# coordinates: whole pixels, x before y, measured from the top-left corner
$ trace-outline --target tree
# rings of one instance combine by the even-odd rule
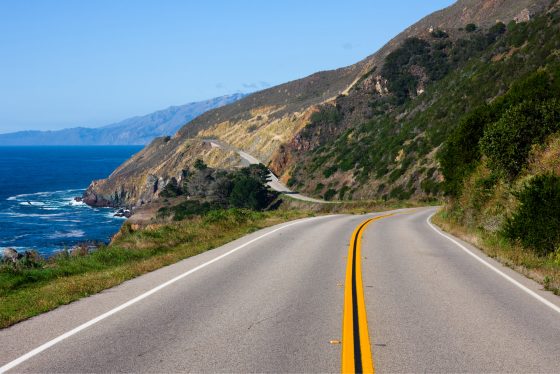
[[[243,175],[236,178],[233,182],[233,186],[229,200],[231,205],[238,208],[246,208],[256,210],[262,210],[267,206],[268,200],[267,202],[268,192],[264,184],[258,178]]]

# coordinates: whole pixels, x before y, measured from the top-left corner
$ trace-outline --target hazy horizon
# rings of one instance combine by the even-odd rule
[[[373,53],[403,29],[431,12],[452,4],[452,0],[433,0],[425,2],[378,4],[362,1],[347,2],[345,7],[334,1],[264,3],[255,5],[248,1],[232,3],[218,0],[196,4],[171,1],[164,4],[125,1],[117,3],[105,1],[87,4],[61,1],[56,3],[26,2],[3,2],[0,6],[0,32],[3,47],[0,53],[0,80],[3,88],[0,92],[0,133],[28,130],[54,130],[71,127],[99,127],[175,105],[180,105],[238,92],[251,92],[309,75],[317,71],[338,68],[352,64]]]

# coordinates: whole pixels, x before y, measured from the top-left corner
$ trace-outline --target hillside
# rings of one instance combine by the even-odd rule
[[[0,144],[13,146],[18,145],[143,145],[148,143],[156,137],[174,134],[181,127],[194,118],[209,110],[229,104],[245,96],[239,93],[178,106],[172,106],[166,109],[142,116],[133,117],[113,124],[97,128],[89,128],[79,127],[53,131],[22,131],[4,134],[0,134]]]
[[[449,7],[426,17],[397,36],[377,52],[354,65],[333,71],[322,72],[250,95],[232,104],[203,114],[181,129],[172,138],[158,139],[115,171],[108,179],[92,183],[86,194],[86,201],[93,205],[139,205],[153,200],[172,178],[180,181],[184,172],[199,157],[212,167],[232,167],[238,162],[235,156],[211,147],[204,139],[216,138],[254,155],[267,164],[279,177],[297,190],[328,199],[353,199],[377,197],[396,198],[424,198],[438,193],[442,178],[435,156],[439,147],[456,124],[457,119],[470,108],[506,90],[513,78],[539,66],[542,53],[531,53],[533,64],[511,71],[517,60],[526,58],[519,45],[505,42],[509,31],[504,24],[520,25],[546,11],[549,0],[462,0]],[[542,40],[533,48],[550,48]],[[493,67],[507,66],[498,72]]]

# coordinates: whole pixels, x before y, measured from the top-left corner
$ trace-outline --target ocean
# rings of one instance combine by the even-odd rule
[[[67,146],[63,147],[45,146],[0,147],[0,250],[9,247],[22,251],[30,249],[35,250],[47,257],[58,251],[71,248],[78,243],[93,241],[107,242],[119,229],[125,219],[113,216],[114,208],[92,208],[80,202],[76,202],[73,198],[82,194],[92,180],[104,178],[127,159],[142,148],[141,146]]]

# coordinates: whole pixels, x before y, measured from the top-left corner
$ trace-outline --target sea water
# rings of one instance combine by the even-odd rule
[[[119,229],[125,219],[114,216],[115,211],[111,208],[92,208],[83,203],[75,201],[74,197],[81,196],[91,181],[107,177],[112,171],[132,155],[140,150],[142,146],[119,146],[41,147],[37,146],[7,147],[0,146],[0,252],[3,248],[10,247],[20,251],[31,249],[36,250],[44,256],[48,256],[57,251],[68,249],[79,243],[95,241],[107,242]]]

